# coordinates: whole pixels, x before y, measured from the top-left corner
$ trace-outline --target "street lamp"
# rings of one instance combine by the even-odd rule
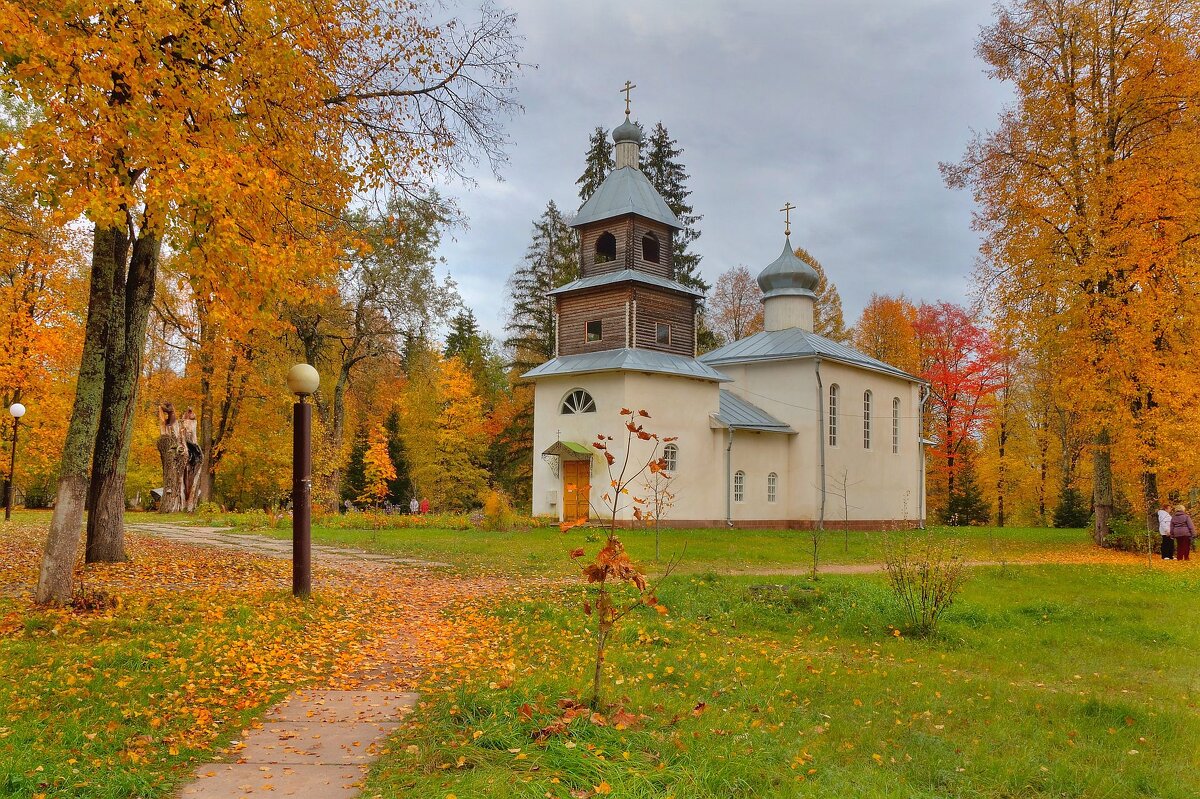
[[[298,398],[294,406],[292,521],[293,539],[293,595],[307,598],[311,592],[311,509],[312,479],[311,435],[312,407],[305,399],[319,388],[319,375],[316,369],[305,362],[291,367],[287,376],[288,387]]]
[[[26,411],[24,404],[17,402],[11,405],[8,410],[13,419],[12,448],[11,452],[10,467],[5,483],[5,494],[6,498],[5,509],[5,522],[9,521],[11,517],[12,500],[14,491],[15,461],[19,423]]]

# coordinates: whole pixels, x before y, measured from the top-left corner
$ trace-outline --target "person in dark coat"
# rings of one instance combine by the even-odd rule
[[[1192,520],[1183,505],[1176,505],[1171,523],[1171,535],[1175,543],[1175,559],[1187,561],[1190,554],[1191,544],[1196,535],[1196,530]]]

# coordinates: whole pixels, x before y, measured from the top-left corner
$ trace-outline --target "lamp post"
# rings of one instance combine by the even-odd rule
[[[312,406],[305,400],[319,387],[319,374],[310,364],[302,363],[294,366],[288,371],[287,381],[288,387],[298,398],[294,406],[292,521],[293,539],[293,594],[298,597],[308,597],[311,592],[311,517],[312,473],[311,438]]]
[[[5,494],[6,498],[5,509],[5,521],[9,521],[11,517],[12,500],[14,491],[15,463],[19,423],[26,411],[24,404],[17,402],[11,405],[8,410],[13,419],[12,450],[11,449],[10,468],[5,483]]]

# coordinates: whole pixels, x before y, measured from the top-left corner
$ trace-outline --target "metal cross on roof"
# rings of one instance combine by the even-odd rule
[[[627,80],[624,87],[619,91],[626,94],[625,103],[626,101],[626,108],[625,110],[626,116],[630,116],[630,93],[632,89],[637,88],[636,85]]]
[[[785,236],[790,236],[790,211],[795,209],[796,207],[789,202],[782,208],[778,210],[785,213]]]

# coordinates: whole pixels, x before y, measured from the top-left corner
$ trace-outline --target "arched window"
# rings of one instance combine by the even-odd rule
[[[771,472],[767,478],[767,500],[770,504],[776,502],[777,488],[777,473]]]
[[[675,472],[677,468],[678,456],[678,448],[674,443],[670,443],[664,446],[663,453],[663,459],[665,466],[666,472]]]
[[[740,470],[734,473],[733,493],[734,491],[734,502],[740,503],[744,502],[745,472]]]
[[[831,384],[829,390],[828,413],[828,442],[830,446],[837,446],[838,415],[838,394],[839,392],[837,384]]]
[[[654,233],[650,232],[642,238],[642,250],[643,258],[646,262],[658,264],[660,260],[660,247],[658,238]]]
[[[892,451],[894,455],[899,452],[900,428],[900,399],[897,397],[892,400]]]
[[[595,262],[598,264],[614,261],[616,258],[616,240],[613,234],[609,232],[604,232],[598,238],[595,247]]]
[[[871,449],[871,415],[872,395],[870,391],[865,391],[863,397],[863,445],[865,449]]]
[[[582,389],[574,389],[566,395],[561,404],[560,413],[564,414],[589,413],[596,411],[596,406],[593,399],[589,393]]]

